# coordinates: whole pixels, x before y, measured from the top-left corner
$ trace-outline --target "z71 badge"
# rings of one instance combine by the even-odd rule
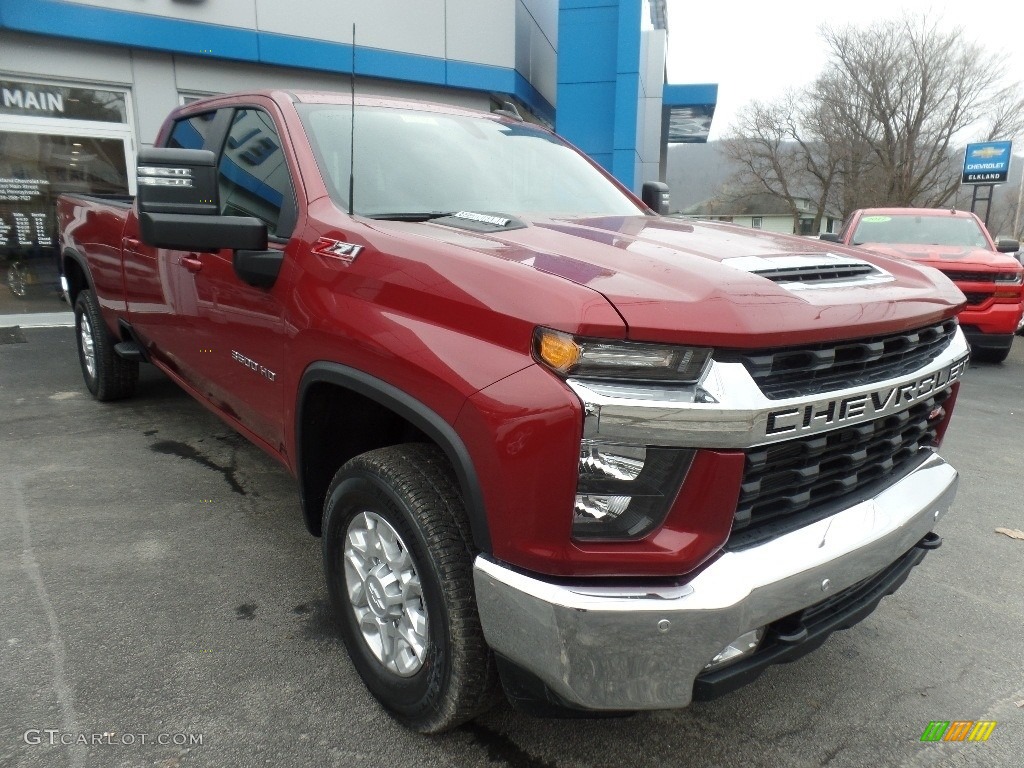
[[[354,262],[363,248],[363,246],[322,237],[312,246],[312,252],[319,255],[331,257],[338,259],[345,265],[349,265]]]

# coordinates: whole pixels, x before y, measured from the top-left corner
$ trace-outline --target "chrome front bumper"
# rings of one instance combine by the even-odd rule
[[[474,574],[478,605],[485,636],[494,651],[535,676],[567,704],[588,710],[664,709],[687,706],[692,699],[695,680],[720,650],[744,633],[804,609],[885,569],[924,537],[953,502],[958,480],[957,471],[935,454],[908,475],[874,497],[810,525],[749,549],[725,552],[685,585],[665,588],[594,587],[562,584],[526,575],[480,555],[475,561]]]

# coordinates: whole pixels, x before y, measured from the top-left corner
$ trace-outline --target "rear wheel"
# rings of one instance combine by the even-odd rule
[[[443,453],[433,445],[409,444],[374,450],[352,459],[338,471],[328,490],[323,520],[323,552],[329,592],[352,663],[368,688],[403,725],[427,734],[451,729],[483,712],[494,702],[497,682],[493,657],[485,643],[476,608],[472,576],[472,553],[469,527],[453,473]]]
[[[84,380],[89,391],[101,402],[124,398],[133,394],[136,388],[139,370],[137,362],[126,360],[118,356],[114,350],[115,340],[108,331],[92,291],[86,288],[78,294],[74,307],[77,347]]]
[[[19,298],[24,298],[27,293],[28,276],[25,267],[19,263],[15,262],[8,267],[7,274],[7,283],[9,288],[14,295]]]

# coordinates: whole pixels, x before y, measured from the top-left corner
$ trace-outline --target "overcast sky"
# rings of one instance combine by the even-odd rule
[[[963,26],[968,39],[1006,53],[1007,75],[1011,80],[1024,81],[1024,6],[1016,0],[999,4],[966,0],[957,2],[917,0],[854,0],[848,3],[821,3],[787,0],[771,2],[695,2],[691,0],[668,0],[669,30],[668,79],[670,83],[719,83],[718,102],[709,139],[721,139],[741,107],[753,99],[772,100],[790,87],[806,85],[822,70],[827,54],[818,30],[821,24],[869,26],[873,20],[897,16],[904,12],[938,18],[948,27]]]

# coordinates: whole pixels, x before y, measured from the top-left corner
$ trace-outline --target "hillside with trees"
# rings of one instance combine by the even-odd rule
[[[832,211],[844,216],[856,208],[880,206],[971,207],[971,188],[960,184],[964,150],[968,142],[1013,139],[1024,134],[1024,89],[1020,83],[1006,83],[1001,53],[968,40],[961,28],[944,29],[935,21],[908,17],[878,21],[870,26],[822,27],[829,54],[825,68],[809,86],[792,89],[773,102],[749,102],[721,141],[670,152],[668,178],[673,194],[673,209],[687,208],[698,191],[706,198],[764,193],[776,196],[790,206],[796,218],[798,201],[810,199],[819,218]],[[997,187],[988,221],[993,233],[1020,235],[1018,200],[1022,161],[1017,157],[1011,165],[1011,180]],[[717,184],[708,188],[717,173]]]

